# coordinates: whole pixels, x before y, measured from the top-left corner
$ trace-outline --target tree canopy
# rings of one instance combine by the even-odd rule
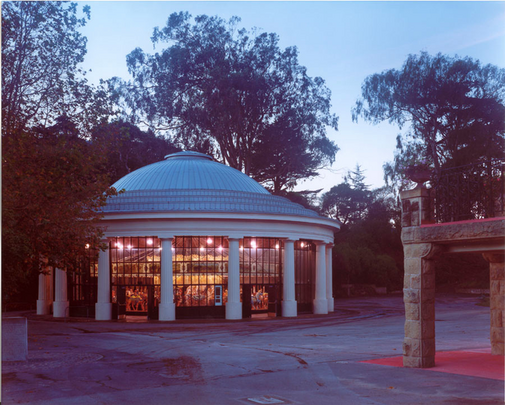
[[[227,22],[220,18],[201,15],[193,19],[187,12],[171,14],[164,28],[155,28],[152,38],[153,44],[169,43],[160,53],[148,54],[137,48],[127,56],[128,68],[134,80],[124,87],[123,95],[133,117],[159,130],[167,130],[181,146],[215,154],[220,160],[270,186],[277,191],[294,187],[299,179],[315,176],[317,169],[333,163],[338,147],[326,137],[327,127],[337,128],[338,118],[330,112],[330,92],[321,78],[308,76],[306,69],[298,63],[297,47],[279,48],[277,35],[272,33],[258,33],[238,27],[239,18],[233,17]]]
[[[133,124],[119,120],[114,122],[101,124],[94,129],[91,138],[93,143],[105,159],[105,170],[109,178],[110,184],[115,182],[132,171],[152,163],[160,161],[168,154],[174,153],[180,150],[173,145],[166,139],[155,135],[151,130],[143,131]]]
[[[105,203],[108,180],[101,161],[101,154],[88,142],[80,138],[75,125],[65,118],[60,118],[57,124],[49,128],[35,128],[29,131],[18,132],[16,137],[3,137],[2,180],[2,259],[6,285],[11,292],[15,291],[16,281],[23,278],[24,274],[40,270],[41,258],[50,266],[63,268],[72,267],[77,257],[85,254],[86,246],[99,246],[100,230],[95,226],[101,216],[100,209]]]
[[[92,128],[110,113],[107,93],[88,85],[83,72],[78,66],[86,52],[86,39],[79,31],[89,17],[89,7],[83,7],[84,17],[78,18],[77,3],[49,2],[2,2],[2,257],[4,290],[12,294],[29,275],[35,275],[47,265],[64,269],[74,265],[78,257],[86,254],[86,245],[91,248],[100,246],[101,231],[97,225],[101,216],[100,207],[104,205],[106,196],[114,191],[108,189],[109,182],[102,155],[88,139]]]
[[[354,171],[349,171],[345,177],[344,182],[332,187],[329,191],[323,194],[321,201],[322,211],[328,216],[337,219],[345,225],[351,223],[355,223],[361,220],[365,217],[368,207],[372,202],[372,194],[364,183],[365,177],[361,168],[358,164]]]
[[[95,89],[88,85],[84,76],[85,72],[79,67],[86,53],[86,38],[79,31],[90,17],[90,6],[83,7],[83,16],[79,19],[77,4],[52,1],[30,2],[26,1],[2,2],[2,129],[3,135],[14,133],[36,125],[48,126],[55,125],[57,117],[66,116],[74,120],[80,129],[89,131],[102,117],[110,114],[110,105],[106,91],[102,88]]]
[[[484,159],[503,156],[505,131],[505,70],[492,65],[482,66],[479,61],[471,58],[450,57],[442,54],[432,56],[422,51],[419,55],[409,55],[400,70],[392,69],[368,76],[363,83],[361,96],[352,111],[354,121],[361,117],[374,124],[387,120],[391,123],[395,123],[401,128],[408,124],[408,131],[398,137],[398,145],[394,165],[389,167],[389,176],[393,175],[407,165],[423,159],[439,173],[442,166],[456,166]]]

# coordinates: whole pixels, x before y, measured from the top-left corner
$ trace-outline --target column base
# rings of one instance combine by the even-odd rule
[[[326,298],[322,299],[315,299],[313,302],[313,313],[316,314],[328,314],[328,303],[326,299]]]
[[[235,303],[231,302],[227,302],[226,305],[226,314],[225,316],[227,320],[231,320],[242,319],[242,304],[241,302]]]
[[[51,307],[52,301],[42,300],[37,300],[37,315],[49,315],[51,312]]]
[[[334,312],[334,299],[332,296],[331,298],[327,298],[328,304],[328,312],[331,313],[329,312]]]
[[[433,356],[425,357],[421,357],[403,356],[403,365],[404,367],[413,368],[430,368],[435,366],[435,357]]]
[[[95,306],[95,319],[98,320],[111,320],[112,318],[112,303],[96,303]]]
[[[282,316],[285,317],[296,317],[297,315],[297,303],[296,299],[291,301],[282,301]]]
[[[174,321],[176,318],[175,307],[175,303],[160,303],[159,306],[159,321]]]
[[[53,304],[53,317],[57,318],[61,317],[65,317],[69,316],[69,301],[54,301]]]

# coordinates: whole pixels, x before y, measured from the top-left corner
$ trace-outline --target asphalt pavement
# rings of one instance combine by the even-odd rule
[[[26,316],[28,320],[29,348],[28,362],[2,362],[2,404],[66,405],[71,404],[179,404],[307,404],[413,404],[504,404],[504,377],[472,375],[472,362],[459,366],[471,375],[458,374],[458,367],[443,367],[426,370],[363,362],[402,356],[404,313],[402,295],[335,299],[335,312],[328,315],[304,315],[295,319],[273,318],[235,321],[215,320],[163,322],[98,321],[72,318],[55,320],[48,316],[37,316],[32,312],[10,313],[6,316]],[[444,352],[490,353],[489,329],[490,321],[489,308],[476,305],[480,297],[465,295],[438,294],[436,306],[436,341],[440,360]],[[485,360],[477,356],[474,365]]]

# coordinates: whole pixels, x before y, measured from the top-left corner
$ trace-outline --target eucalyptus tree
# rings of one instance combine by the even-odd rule
[[[279,48],[279,37],[273,33],[259,33],[238,27],[240,20],[237,16],[227,21],[220,18],[201,15],[193,18],[186,12],[171,14],[164,28],[155,28],[152,38],[153,44],[166,43],[166,47],[159,52],[148,54],[137,48],[127,56],[127,66],[134,79],[124,87],[123,96],[133,117],[157,130],[165,130],[183,147],[201,149],[205,152],[214,152],[221,161],[264,182],[269,182],[273,189],[292,188],[299,179],[313,176],[318,168],[333,163],[338,147],[326,137],[328,127],[337,129],[338,118],[330,112],[330,91],[320,77],[312,78],[298,61],[297,47]]]
[[[434,56],[422,51],[419,55],[409,55],[400,70],[392,69],[368,76],[362,84],[361,95],[352,111],[353,118],[356,122],[360,117],[374,125],[384,121],[397,124],[401,129],[406,127],[407,131],[398,136],[398,145],[394,164],[386,165],[386,175],[393,176],[406,164],[425,159],[427,163],[433,166],[437,174],[444,165],[456,166],[486,158],[503,157],[505,130],[505,70],[492,65],[483,65],[477,60],[470,58],[451,57],[439,53]]]
[[[80,129],[89,131],[103,116],[107,116],[110,106],[105,89],[95,89],[89,86],[85,78],[85,72],[78,66],[84,60],[87,39],[79,31],[90,17],[90,7],[84,5],[81,16],[76,3],[50,1],[30,2],[26,1],[2,2],[2,135],[9,135],[36,125],[48,127],[56,123],[56,118],[62,116],[74,118]]]

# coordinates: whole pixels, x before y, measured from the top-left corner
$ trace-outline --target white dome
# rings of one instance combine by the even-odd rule
[[[123,177],[111,186],[119,190],[131,191],[150,190],[222,190],[269,194],[265,188],[245,174],[233,168],[214,161],[211,156],[196,152],[187,151],[166,155],[165,160],[141,168]]]
[[[122,193],[109,198],[103,212],[108,214],[123,213],[173,213],[196,212],[219,213],[255,213],[323,218],[314,211],[310,210],[283,197],[271,195],[266,189],[250,177],[235,169],[215,161],[208,155],[187,151],[169,155],[162,161],[143,167],[125,176],[112,185]]]

